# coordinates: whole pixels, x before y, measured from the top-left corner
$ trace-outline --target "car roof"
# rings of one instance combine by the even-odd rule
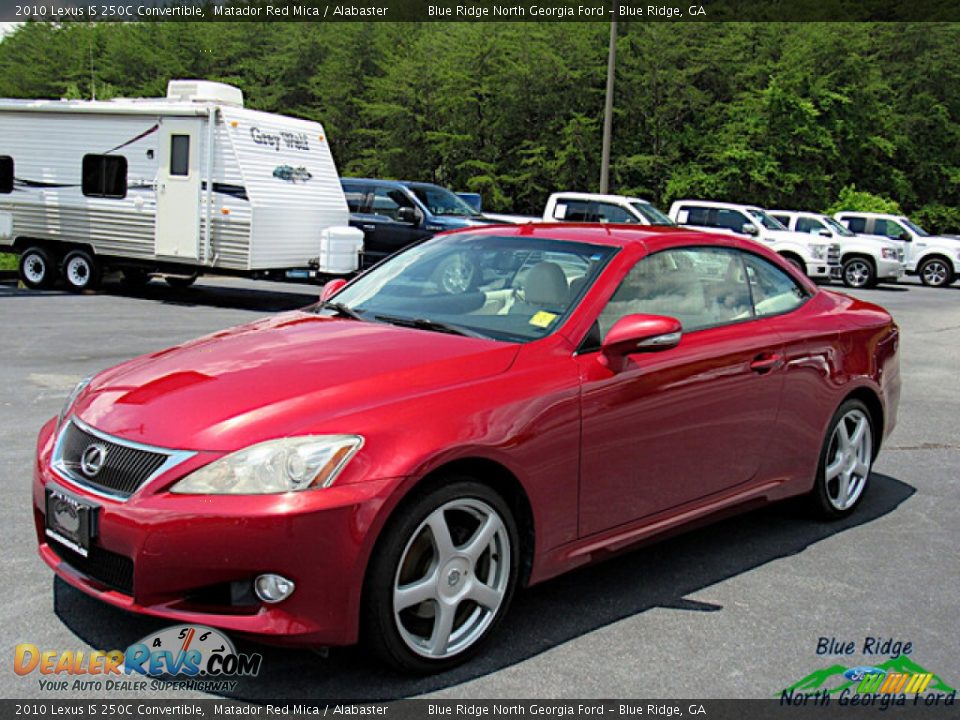
[[[557,199],[569,199],[598,201],[615,202],[622,201],[633,202],[635,201],[647,204],[651,204],[649,200],[633,196],[581,192],[575,191],[560,191],[552,194]]]
[[[651,252],[676,246],[691,245],[712,245],[756,249],[757,243],[742,240],[731,235],[703,232],[680,227],[668,226],[624,224],[544,223],[514,224],[467,227],[446,234],[470,233],[474,234],[541,238],[555,240],[586,243],[617,247],[623,247],[640,242]]]
[[[432,183],[416,181],[396,180],[391,180],[367,178],[341,177],[341,182],[347,182],[363,184],[373,184],[390,186],[395,187],[432,187],[446,189],[439,185]]]
[[[840,216],[848,217],[849,216],[878,219],[885,219],[898,220],[907,219],[906,216],[887,213],[883,213],[859,211],[840,211],[835,213],[835,217]]]
[[[793,210],[773,209],[767,209],[766,212],[771,215],[778,214],[784,215],[813,216],[820,218],[829,217],[827,214],[814,211]]]
[[[758,210],[765,212],[770,212],[757,205],[744,204],[728,202],[691,199],[681,199],[674,202],[673,206],[681,204],[694,204],[707,207],[722,209]]]

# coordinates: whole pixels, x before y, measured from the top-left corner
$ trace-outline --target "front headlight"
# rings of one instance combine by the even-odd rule
[[[826,258],[828,251],[827,245],[821,245],[819,246],[812,246],[812,254],[814,258],[818,259],[822,259]]]
[[[898,253],[896,249],[892,248],[882,248],[882,258],[894,260],[898,259]]]
[[[76,400],[86,387],[91,383],[92,376],[80,381],[71,392],[67,398],[61,410],[57,420],[56,428],[58,433],[69,412]]]
[[[325,435],[282,438],[253,445],[219,459],[195,471],[178,482],[171,488],[171,492],[183,494],[234,494],[241,495],[281,493],[328,487],[363,444],[363,437],[354,435]]]

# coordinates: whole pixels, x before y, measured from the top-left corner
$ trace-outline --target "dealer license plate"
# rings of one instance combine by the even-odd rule
[[[45,534],[84,557],[88,555],[92,539],[96,534],[97,506],[87,503],[61,492],[48,488],[46,494]]]

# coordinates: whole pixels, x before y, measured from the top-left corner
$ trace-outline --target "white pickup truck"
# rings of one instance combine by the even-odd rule
[[[816,235],[833,240],[839,244],[843,284],[851,288],[870,288],[881,282],[897,282],[904,272],[904,252],[900,243],[857,235],[830,216],[814,212],[783,210],[768,210],[769,214],[791,231]]]
[[[618,223],[652,225],[674,225],[672,221],[650,202],[640,198],[617,195],[571,192],[558,192],[552,194],[547,201],[542,218],[542,222],[607,223]]]
[[[904,249],[906,274],[919,276],[923,284],[934,287],[947,287],[960,275],[960,239],[943,236],[932,236],[904,216],[876,213],[843,211],[833,215],[839,222],[858,235],[885,239],[899,244]]]
[[[694,229],[727,233],[759,242],[780,254],[801,272],[814,279],[839,279],[841,275],[839,244],[809,234],[790,231],[760,207],[730,203],[687,199],[674,202],[671,207],[669,216],[676,224]]]

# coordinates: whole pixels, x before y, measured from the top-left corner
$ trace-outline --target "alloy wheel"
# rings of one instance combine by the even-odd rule
[[[849,262],[844,269],[844,277],[848,286],[855,288],[862,288],[869,284],[872,273],[871,269],[866,261],[857,259]]]
[[[401,554],[393,585],[393,615],[400,636],[409,649],[418,655],[432,659],[442,659],[461,653],[479,640],[496,617],[506,597],[510,583],[511,559],[510,537],[503,519],[493,507],[479,499],[462,498],[448,502],[431,512],[415,531]]]
[[[934,259],[924,264],[921,273],[921,278],[924,284],[935,287],[939,287],[946,284],[951,272],[943,261]]]
[[[832,434],[827,453],[827,463],[825,469],[825,483],[827,500],[836,511],[846,511],[857,502],[864,489],[871,468],[873,447],[870,421],[864,412],[858,408],[853,408],[843,415],[837,423]]]

